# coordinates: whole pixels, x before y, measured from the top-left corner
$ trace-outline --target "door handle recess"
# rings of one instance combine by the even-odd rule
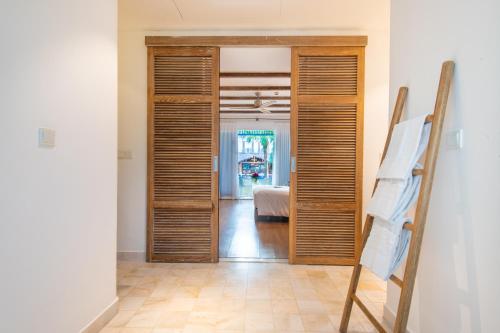
[[[214,156],[213,159],[213,172],[218,172],[218,156]]]

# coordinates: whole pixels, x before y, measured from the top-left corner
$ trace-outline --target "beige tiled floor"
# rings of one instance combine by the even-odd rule
[[[118,266],[118,292],[120,299],[120,311],[101,333],[193,333],[288,332],[337,332],[352,267],[290,265],[278,263],[238,263],[224,262],[217,264],[159,264],[120,262]],[[367,272],[363,272],[358,294],[380,321],[381,320],[385,291],[385,284]],[[355,305],[349,332],[376,332]]]

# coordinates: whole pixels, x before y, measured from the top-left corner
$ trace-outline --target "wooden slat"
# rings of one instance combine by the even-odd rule
[[[377,320],[374,316],[356,295],[352,295],[353,300],[359,307],[366,316],[375,327],[379,333],[385,333],[386,331],[383,327]]]
[[[290,90],[290,86],[246,86],[240,85],[242,86],[220,86],[220,91],[285,91]]]
[[[361,102],[363,98],[356,96],[334,95],[298,95],[298,103],[306,104],[311,103],[344,104],[356,104]]]
[[[220,74],[220,78],[265,78],[286,77],[290,77],[290,73],[288,72],[221,72]]]
[[[212,210],[213,206],[211,200],[184,200],[180,201],[155,201],[152,206],[155,208],[178,209],[185,209],[208,210]]]
[[[419,176],[423,175],[425,171],[422,169],[413,169],[412,171],[412,175],[415,176]]]
[[[414,224],[410,223],[405,223],[403,226],[403,228],[410,231],[414,231],[415,227],[414,228]]]
[[[391,275],[390,278],[390,280],[396,284],[397,286],[402,287],[403,283],[401,279],[400,279],[394,275]]]
[[[333,202],[330,200],[316,200],[311,202],[303,201],[297,203],[297,209],[302,210],[343,210],[352,211],[356,209],[356,204],[351,202]]]
[[[212,96],[206,95],[173,95],[175,96],[169,95],[156,95],[153,97],[155,103],[211,103],[212,99]]]
[[[367,46],[367,36],[145,36],[145,44],[148,46],[242,46],[246,47],[251,46]]]

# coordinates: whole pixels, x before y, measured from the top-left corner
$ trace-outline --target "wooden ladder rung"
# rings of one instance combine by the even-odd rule
[[[396,284],[397,286],[402,287],[403,283],[402,280],[394,275],[391,275],[390,278],[390,280]]]
[[[410,231],[414,231],[415,229],[415,228],[414,224],[410,223],[405,223],[403,226],[403,228]]]
[[[406,222],[408,223],[403,224],[403,228],[410,231],[414,231],[415,229],[415,228],[414,224],[410,223]],[[376,217],[368,213],[367,215],[372,217],[372,218]]]
[[[366,316],[379,332],[387,333],[386,332],[386,331],[383,327],[368,309],[354,293],[352,296],[353,301],[354,301],[358,306]]]
[[[424,169],[416,168],[412,170],[412,175],[415,176],[423,175],[425,172],[425,170]]]

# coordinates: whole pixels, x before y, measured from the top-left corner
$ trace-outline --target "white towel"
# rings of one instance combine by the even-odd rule
[[[420,158],[427,145],[430,131],[430,124],[425,125],[425,119],[427,115],[423,115],[409,120],[398,123],[394,128],[390,141],[387,153],[377,174],[377,178],[382,179],[393,179],[406,180],[410,175],[415,164]]]
[[[421,180],[421,176],[409,176],[406,180],[392,179],[380,179],[377,187],[372,197],[367,206],[367,213],[373,216],[389,221],[397,220],[402,217],[415,202],[418,196]]]
[[[361,263],[386,281],[400,265],[406,254],[410,235],[408,230],[403,229],[403,224],[412,221],[406,216],[409,209],[417,199],[421,181],[421,176],[412,176],[412,170],[418,165],[418,161],[427,147],[430,133],[430,124],[425,124],[426,114],[419,117],[402,122],[395,126],[388,149],[387,153],[377,175],[379,182],[376,190],[367,207],[367,213],[374,216],[373,226],[361,258]]]
[[[389,222],[379,218],[375,218],[373,222],[373,227],[362,254],[361,260],[361,264],[370,270],[384,280],[388,279],[400,265],[406,255],[410,236],[409,231],[402,228],[405,223],[411,223],[410,218],[401,218],[396,221]]]

